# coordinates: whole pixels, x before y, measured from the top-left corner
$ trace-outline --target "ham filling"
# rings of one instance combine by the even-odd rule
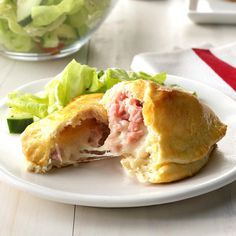
[[[142,104],[139,100],[134,98],[128,93],[124,92],[120,92],[116,97],[108,110],[110,133],[105,143],[105,146],[109,147],[112,152],[118,154],[125,154],[132,153],[134,146],[138,145],[141,138],[145,135],[146,131],[144,124],[142,112]]]
[[[99,122],[95,119],[88,119],[81,122],[82,123],[75,127],[69,125],[62,130],[55,143],[56,144],[51,153],[51,159],[55,165],[60,164],[67,164],[86,161],[89,160],[100,159],[99,156],[103,157],[113,155],[113,156],[129,154],[133,153],[137,146],[142,146],[141,144],[147,133],[146,126],[145,128],[142,112],[142,104],[139,100],[132,97],[132,95],[126,92],[120,92],[113,100],[108,110],[109,124],[109,129],[106,125]]]
[[[56,144],[51,153],[51,159],[56,166],[57,162],[66,164],[88,160],[91,157],[96,156],[97,159],[99,155],[104,155],[105,151],[94,151],[99,147],[100,147],[104,144],[105,140],[109,134],[109,129],[106,125],[99,122],[95,119],[89,119],[82,121],[80,125],[73,127],[69,125],[62,130],[55,143]]]

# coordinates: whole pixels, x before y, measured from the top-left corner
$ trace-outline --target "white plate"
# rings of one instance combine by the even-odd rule
[[[207,23],[226,24],[236,24],[236,2],[232,2],[225,0],[188,0],[188,15],[192,21],[196,22],[197,23]]]
[[[172,76],[168,76],[167,83],[178,84],[188,89],[197,91],[199,97],[215,111],[216,113],[228,126],[227,135],[218,143],[218,147],[214,152],[208,164],[200,173],[193,177],[185,180],[170,184],[160,185],[151,185],[138,183],[135,179],[126,176],[119,163],[119,159],[113,159],[84,164],[77,167],[68,167],[56,170],[44,175],[29,173],[25,170],[20,144],[20,140],[18,135],[10,135],[8,132],[5,119],[3,116],[6,112],[5,99],[2,100],[0,106],[0,115],[1,119],[0,136],[1,143],[0,148],[0,176],[5,180],[19,188],[44,198],[66,203],[90,206],[107,207],[125,207],[142,206],[172,202],[196,196],[219,188],[235,180],[236,178],[236,110],[236,102],[220,92],[205,85],[189,80]],[[20,89],[27,92],[36,92],[43,87],[47,80],[41,80],[30,83]]]

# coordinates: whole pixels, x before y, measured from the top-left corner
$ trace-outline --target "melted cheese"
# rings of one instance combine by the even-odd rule
[[[83,161],[83,159],[93,158],[95,157],[97,158],[101,156],[108,156],[106,150],[98,150],[98,147],[92,141],[91,143],[91,138],[100,140],[98,139],[102,138],[102,135],[107,135],[104,130],[106,126],[103,126],[94,119],[87,119],[89,120],[82,121],[79,125],[75,127],[71,126],[67,126],[60,134],[55,141],[55,147],[52,153],[51,158],[54,165],[65,165],[72,164]],[[98,153],[89,153],[96,150],[97,151],[103,151],[105,152],[100,154]]]

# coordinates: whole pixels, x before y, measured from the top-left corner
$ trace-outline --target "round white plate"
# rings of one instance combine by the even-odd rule
[[[167,83],[180,85],[190,90],[196,91],[200,99],[212,108],[215,112],[228,127],[226,136],[218,143],[218,147],[213,153],[207,166],[195,176],[175,183],[160,185],[152,185],[139,183],[133,178],[127,176],[124,172],[117,158],[84,164],[77,167],[68,167],[56,170],[44,175],[30,173],[25,170],[23,155],[21,150],[20,139],[19,135],[12,135],[8,133],[5,116],[7,109],[5,104],[6,99],[1,100],[0,105],[0,138],[1,142],[0,149],[0,176],[6,181],[21,189],[44,198],[60,202],[89,206],[106,207],[126,207],[143,206],[166,203],[181,200],[202,194],[219,188],[235,180],[236,174],[236,102],[231,99],[222,93],[205,85],[189,80],[173,76],[168,76]],[[42,80],[33,82],[22,87],[19,89],[26,92],[35,93],[42,89],[45,84],[48,80]]]

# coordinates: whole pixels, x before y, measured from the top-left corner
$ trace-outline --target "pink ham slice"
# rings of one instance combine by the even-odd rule
[[[124,92],[120,92],[116,97],[113,102],[108,111],[109,120],[110,134],[104,144],[109,146],[111,151],[120,154],[125,152],[142,138],[145,132],[145,128],[143,120],[142,109],[142,103],[138,100],[134,98],[129,94]]]

